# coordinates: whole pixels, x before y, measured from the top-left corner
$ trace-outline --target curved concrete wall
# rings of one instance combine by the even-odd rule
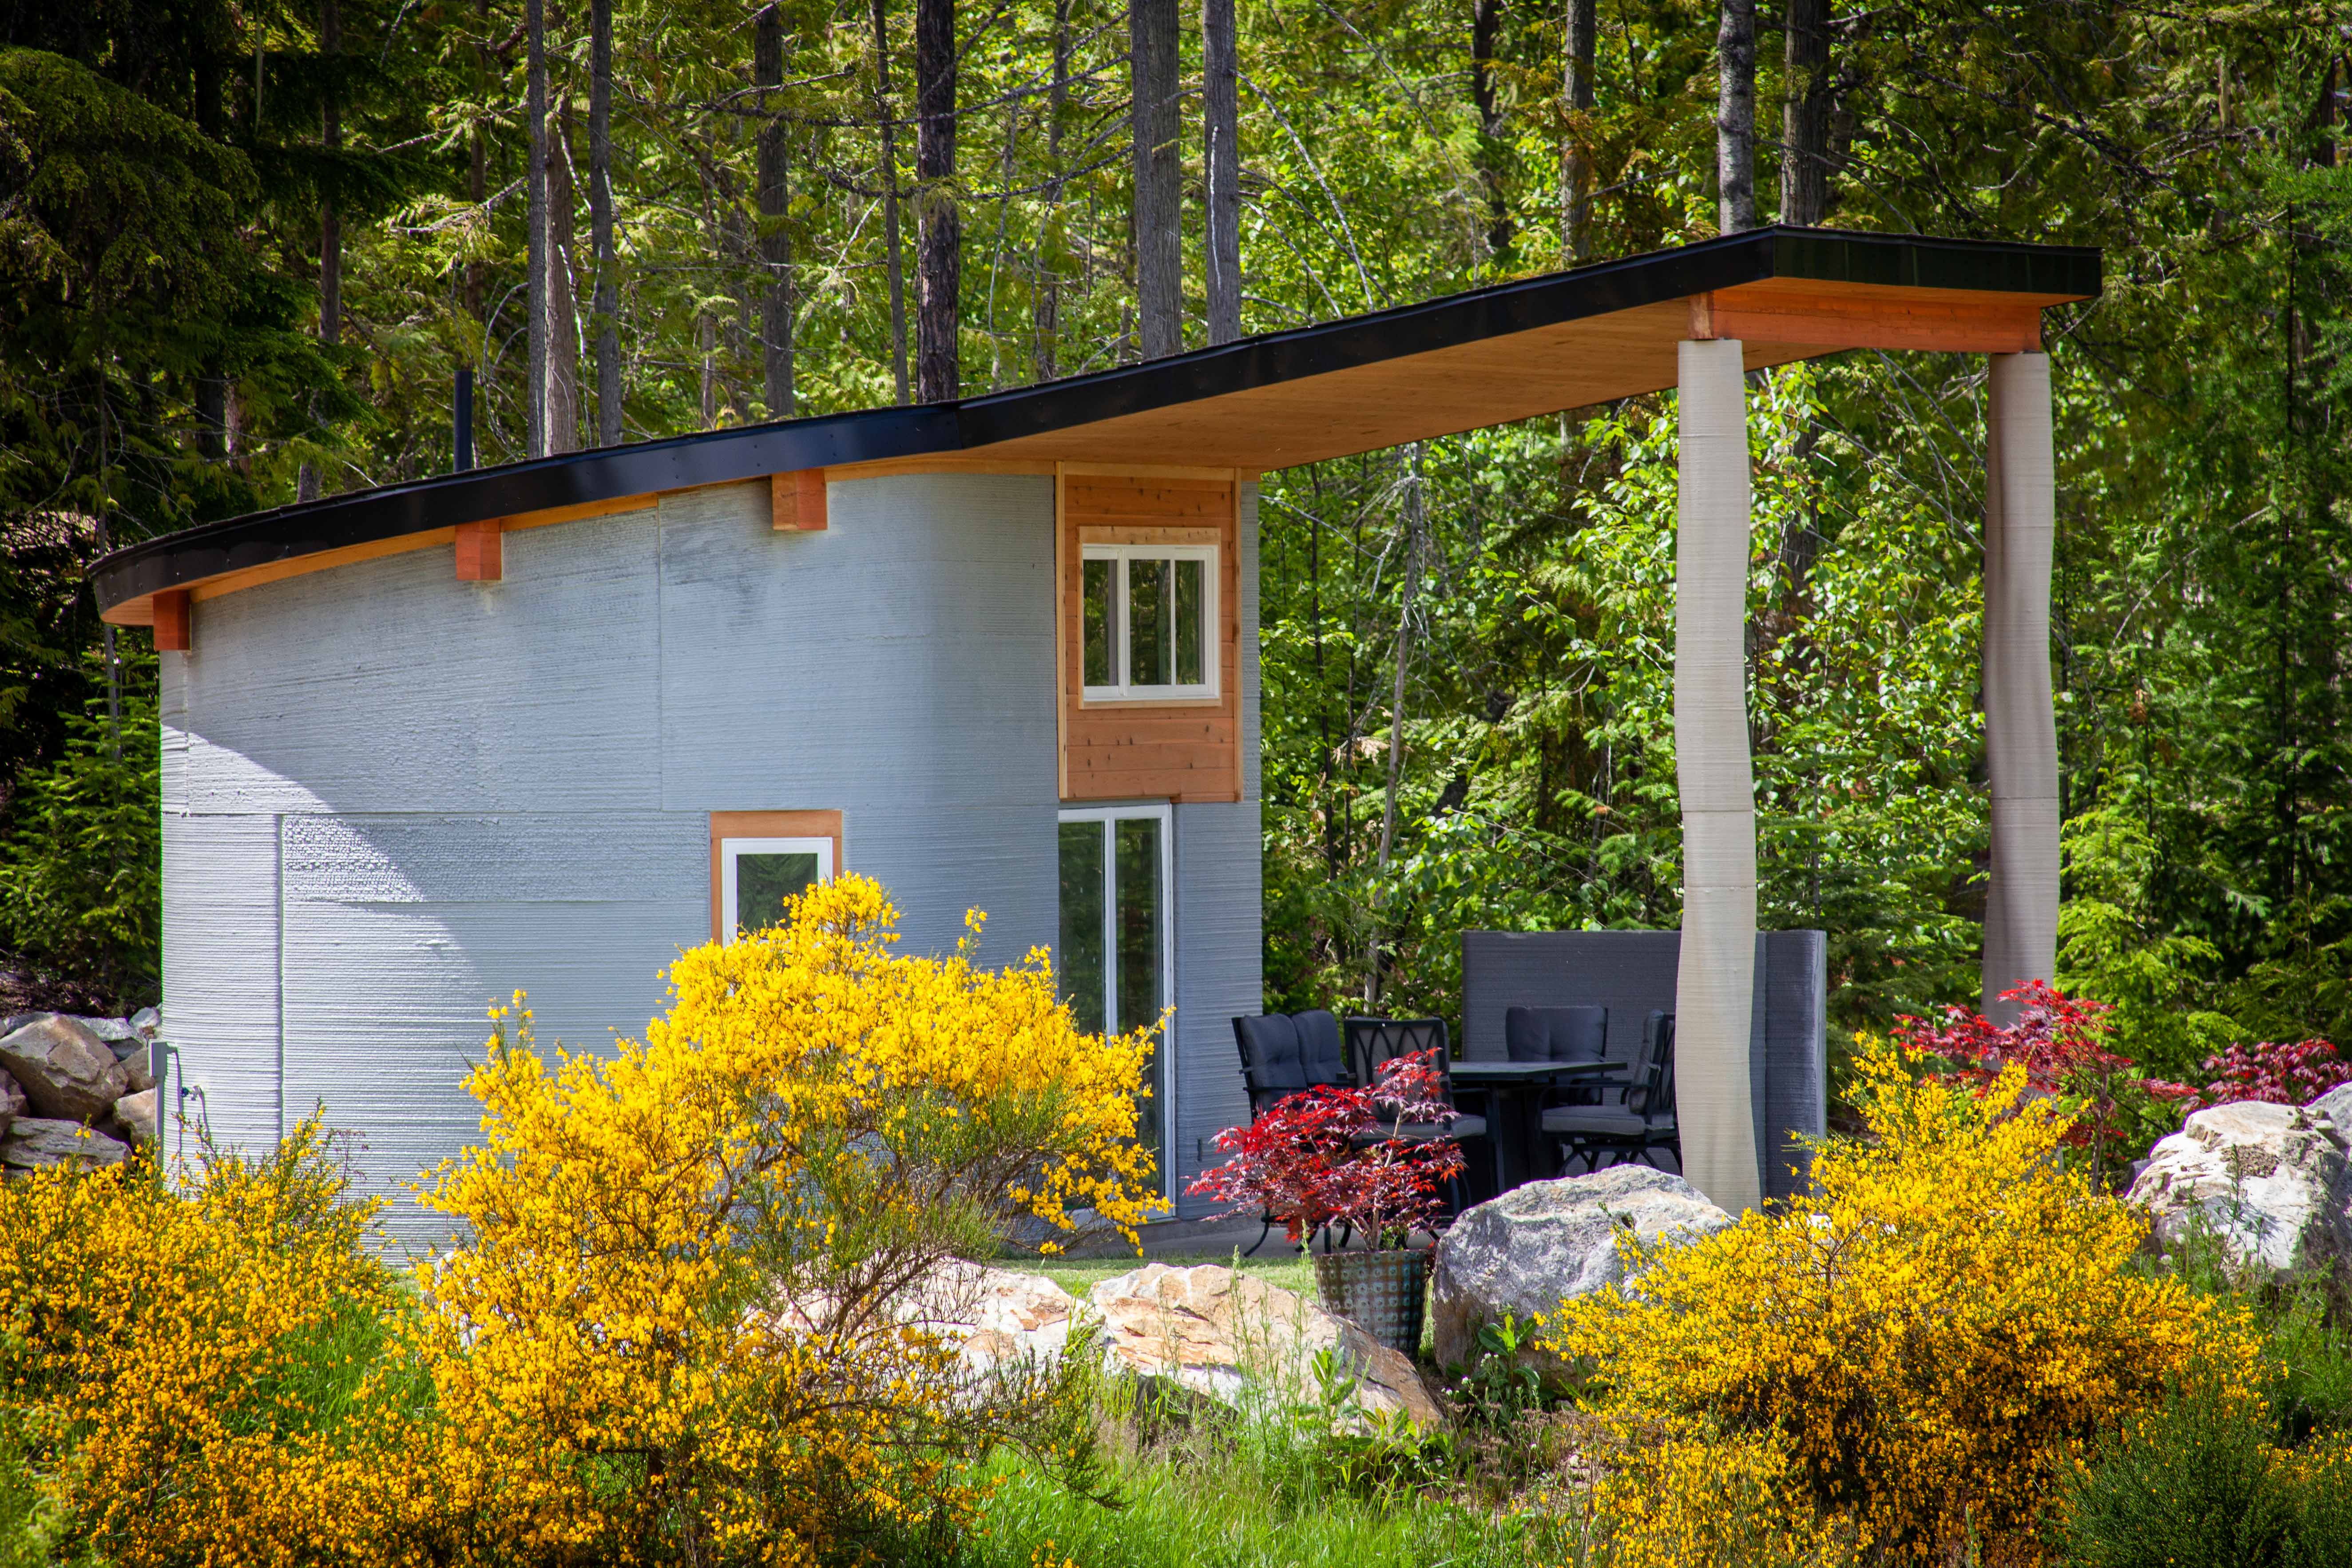
[[[356,1140],[363,1188],[391,1197],[394,1235],[431,1246],[448,1227],[408,1201],[405,1184],[474,1136],[478,1115],[458,1082],[486,1037],[485,1008],[520,987],[530,992],[541,1038],[580,1048],[636,1033],[664,1005],[663,969],[709,933],[709,812],[840,809],[846,867],[882,880],[901,907],[904,952],[950,950],[970,907],[989,912],[982,957],[1002,963],[1058,939],[1051,479],[935,474],[835,483],[822,533],[772,531],[764,483],[680,492],[643,511],[508,534],[503,583],[458,584],[449,547],[388,556],[198,604],[192,653],[163,656],[165,1033],[181,1047],[190,1102],[227,1144],[264,1148],[317,1103]],[[1228,1018],[1259,1007],[1260,913],[1255,488],[1243,505],[1244,801],[1176,807],[1177,1176],[1190,1178],[1207,1137],[1244,1116]]]
[[[710,810],[841,809],[847,867],[879,878],[901,904],[906,951],[951,948],[969,906],[989,911],[984,954],[1003,963],[1056,939],[1052,480],[1032,477],[915,476],[835,485],[824,533],[772,531],[764,484],[686,491],[644,511],[509,534],[503,583],[459,584],[447,546],[356,564],[199,604],[192,654],[164,657],[166,1029],[218,1135],[258,1147],[322,1100],[331,1124],[357,1131],[364,1184],[387,1195],[471,1137],[478,1120],[457,1080],[484,1041],[486,1005],[520,986],[531,993],[541,1035],[578,1047],[635,1033],[663,1005],[662,969],[709,932],[708,818]],[[396,1232],[429,1243],[445,1226],[402,1201]]]

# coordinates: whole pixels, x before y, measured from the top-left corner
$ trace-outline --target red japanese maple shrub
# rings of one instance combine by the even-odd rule
[[[2001,994],[2001,1000],[2017,1002],[2021,1008],[2016,1023],[2001,1026],[1964,1007],[1948,1005],[1941,1026],[1906,1015],[1895,1036],[1909,1049],[1936,1056],[1953,1065],[1946,1079],[1986,1089],[2006,1067],[2021,1067],[2032,1089],[2065,1102],[2077,1119],[2066,1140],[2072,1147],[2088,1149],[2095,1174],[2103,1173],[2110,1153],[2130,1132],[2117,1101],[2128,1090],[2157,1091],[2159,1081],[2137,1076],[2133,1059],[2105,1047],[2113,1027],[2107,1018],[2112,1004],[2068,995],[2043,981],[2032,981]]]
[[[1448,1139],[1409,1141],[1399,1136],[1406,1123],[1448,1123],[1457,1114],[1444,1100],[1433,1052],[1391,1059],[1371,1087],[1318,1086],[1278,1100],[1246,1127],[1231,1128],[1216,1136],[1215,1146],[1233,1157],[1198,1177],[1186,1192],[1235,1205],[1232,1214],[1262,1208],[1297,1244],[1328,1224],[1349,1223],[1381,1247],[1402,1247],[1412,1229],[1432,1226],[1444,1212],[1443,1188],[1465,1168],[1459,1146]]]
[[[2352,1079],[2352,1064],[2340,1059],[2333,1043],[2318,1037],[2294,1043],[2268,1042],[2232,1046],[2204,1059],[2204,1070],[2214,1078],[2202,1088],[2172,1082],[2150,1081],[2151,1091],[2179,1105],[2183,1116],[2211,1106],[2239,1101],[2302,1105]]]

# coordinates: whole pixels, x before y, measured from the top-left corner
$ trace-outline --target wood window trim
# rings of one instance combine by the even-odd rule
[[[837,810],[711,812],[709,816],[710,941],[722,942],[725,933],[721,890],[723,883],[722,841],[740,838],[830,838],[833,847],[833,875],[838,877],[845,870],[844,814]]]
[[[1055,659],[1058,797],[1068,807],[1116,801],[1237,802],[1243,798],[1245,772],[1242,752],[1241,486],[1256,476],[1230,468],[1158,469],[1129,465],[1059,464],[1055,496]],[[1194,542],[1218,545],[1218,697],[1087,701],[1077,685],[1082,626],[1080,560],[1088,542]]]

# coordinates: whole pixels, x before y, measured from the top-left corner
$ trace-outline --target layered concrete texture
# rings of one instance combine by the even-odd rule
[[[189,1102],[227,1142],[258,1147],[320,1102],[331,1125],[354,1131],[362,1189],[393,1196],[395,1234],[432,1245],[447,1227],[406,1201],[404,1184],[474,1135],[478,1116],[459,1080],[484,1044],[489,1004],[528,988],[542,1038],[593,1048],[638,1032],[664,1005],[664,967],[709,933],[709,812],[841,810],[846,867],[883,881],[903,910],[904,952],[950,950],[971,907],[988,911],[983,958],[1006,963],[1057,935],[1052,479],[1036,476],[893,477],[833,485],[824,532],[773,531],[764,482],[677,493],[641,511],[509,534],[503,583],[459,584],[448,546],[365,562],[199,603],[192,653],[164,656],[166,1033],[183,1050]],[[1223,1115],[1221,1086],[1192,1073],[1183,1048],[1227,1026],[1191,1014],[1256,995],[1256,808],[1179,809],[1180,1097]]]
[[[2060,885],[2058,765],[2053,700],[2049,624],[2054,521],[2054,473],[2048,358],[2040,353],[1990,356],[1989,384],[1983,697],[1990,808],[1991,852],[1984,934],[1981,1008],[1995,1022],[2013,1022],[2019,1008],[1998,1000],[2002,992],[2053,973]]]
[[[1714,1203],[1735,1215],[1760,1201],[1748,1066],[1756,921],[1755,816],[1745,692],[1745,603],[1750,533],[1750,482],[1741,343],[1720,340],[1679,344],[1680,425],[1675,683],[1675,740],[1683,823],[1685,904],[1675,998],[1678,1110],[1685,1175]]]

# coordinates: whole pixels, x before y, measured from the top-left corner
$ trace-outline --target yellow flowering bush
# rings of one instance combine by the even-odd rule
[[[1711,1568],[1717,1564],[1738,1564],[1742,1568],[1841,1568],[1862,1562],[1850,1526],[1820,1518],[1794,1485],[1790,1461],[1769,1438],[1751,1434],[1727,1436],[1683,1425],[1661,1429],[1621,1422],[1615,1443],[1597,1456],[1608,1467],[1590,1496],[1592,1568]]]
[[[1790,1498],[1894,1557],[1927,1558],[1974,1543],[1988,1562],[2036,1560],[2034,1539],[2059,1475],[2104,1431],[2160,1398],[2193,1367],[2232,1386],[2252,1387],[2258,1343],[2224,1304],[2131,1268],[2143,1222],[2060,1157],[2069,1122],[2011,1068],[1983,1089],[1916,1080],[1895,1047],[1863,1040],[1856,1097],[1869,1136],[1827,1142],[1817,1153],[1812,1194],[1701,1241],[1640,1259],[1633,1284],[1565,1303],[1549,1329],[1553,1348],[1591,1366],[1597,1406],[1617,1421],[1685,1429],[1695,1441],[1765,1442],[1785,1458]]]
[[[938,960],[893,955],[895,912],[876,883],[850,876],[809,890],[773,931],[685,953],[671,970],[672,1009],[610,1060],[583,1054],[543,1062],[519,999],[467,1085],[485,1108],[481,1142],[435,1174],[424,1200],[466,1224],[463,1245],[419,1271],[449,1491],[529,1555],[582,1553],[628,1561],[798,1563],[956,1525],[971,1501],[950,1479],[955,1466],[1007,1439],[1068,1458],[1075,1428],[1042,1379],[977,1379],[916,1321],[915,1291],[950,1258],[988,1256],[1011,1238],[1066,1235],[1081,1207],[1128,1234],[1157,1206],[1136,1119],[1149,1034],[1107,1039],[1081,1033],[1058,1000],[1043,952],[1003,972],[979,968],[969,948]],[[513,1479],[527,1473],[558,1491],[523,1496]]]
[[[274,1156],[253,1163],[208,1149],[177,1194],[163,1188],[146,1162],[82,1173],[55,1166],[0,1185],[0,1408],[48,1494],[41,1500],[60,1561],[89,1557],[129,1568],[155,1564],[290,1561],[333,1522],[303,1508],[299,1473],[328,1450],[347,1445],[340,1427],[400,1305],[398,1283],[365,1247],[375,1209],[347,1198],[347,1177],[314,1115],[296,1127]],[[415,1390],[385,1376],[377,1392],[404,1397]]]

